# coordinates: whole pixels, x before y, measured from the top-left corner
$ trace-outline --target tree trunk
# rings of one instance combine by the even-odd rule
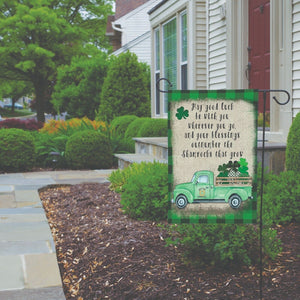
[[[14,112],[15,110],[15,104],[18,99],[14,98],[12,98],[12,106],[11,111]]]
[[[36,103],[37,119],[39,121],[44,123],[45,121],[45,116],[44,112],[45,112],[44,106],[47,84],[42,81],[44,80],[38,80],[38,81],[34,83],[35,93],[36,98],[35,99]]]

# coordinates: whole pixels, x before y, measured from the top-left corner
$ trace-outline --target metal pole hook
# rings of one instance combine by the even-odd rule
[[[172,85],[170,81],[166,78],[161,78],[157,80],[156,85],[157,90],[162,93],[170,93],[169,89],[168,91],[161,90],[160,87],[160,81],[163,80],[167,81],[169,85],[169,87],[172,87]]]
[[[276,97],[274,96],[273,95],[273,99],[277,104],[282,105],[286,105],[290,100],[290,93],[288,91],[284,90],[268,90],[262,89],[260,90],[259,88],[258,92],[263,92],[264,94],[274,92],[282,92],[286,93],[288,98],[287,99],[285,102],[282,102],[278,101]]]

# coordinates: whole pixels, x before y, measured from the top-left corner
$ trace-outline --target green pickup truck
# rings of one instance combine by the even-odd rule
[[[240,207],[242,201],[249,199],[253,199],[252,194],[252,177],[216,177],[216,181],[214,184],[214,174],[210,171],[196,171],[191,182],[175,185],[174,194],[175,203],[178,208],[185,208],[188,203],[201,203],[206,202],[210,203],[215,202],[227,202],[232,208],[236,209]]]

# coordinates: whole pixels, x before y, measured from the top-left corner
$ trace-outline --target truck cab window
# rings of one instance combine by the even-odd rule
[[[202,183],[207,184],[208,182],[208,176],[204,175],[203,176],[199,176],[197,183],[198,181],[198,183]]]

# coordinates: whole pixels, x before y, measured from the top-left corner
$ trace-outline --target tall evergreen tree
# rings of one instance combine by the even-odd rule
[[[118,57],[113,57],[109,65],[107,76],[104,81],[102,90],[98,116],[98,118],[110,122],[115,117],[125,115],[135,115],[139,117],[143,117],[150,116],[150,72],[149,68],[146,64],[138,62],[137,56],[133,53],[128,52],[120,54]]]

